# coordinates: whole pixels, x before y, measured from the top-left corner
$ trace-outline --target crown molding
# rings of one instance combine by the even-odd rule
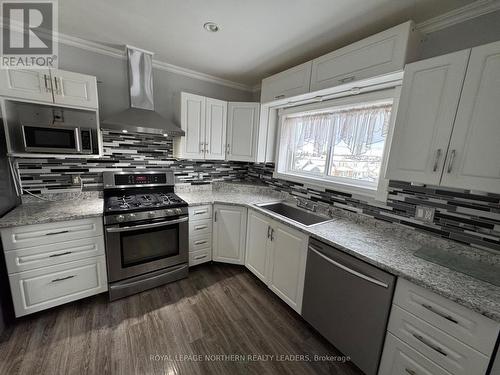
[[[416,26],[417,30],[425,34],[428,34],[466,21],[492,12],[500,10],[500,0],[477,0],[472,3],[465,6],[461,7],[419,23]]]
[[[251,86],[224,79],[208,74],[185,68],[157,60],[153,60],[153,66],[156,68],[177,74],[221,85],[232,88],[249,92],[254,92],[254,86]],[[124,50],[113,47],[103,44],[76,37],[61,33],[57,33],[58,43],[59,43],[96,53],[120,59],[127,59]]]

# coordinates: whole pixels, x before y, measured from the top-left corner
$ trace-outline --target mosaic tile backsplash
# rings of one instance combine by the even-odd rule
[[[380,220],[399,224],[419,230],[432,233],[438,236],[485,249],[500,251],[500,194],[479,194],[457,189],[445,189],[440,187],[426,186],[415,186],[408,182],[390,181],[387,203],[372,203],[356,198],[349,194],[326,189],[307,187],[301,184],[273,178],[272,173],[274,169],[274,164],[257,164],[248,166],[247,179],[263,182],[278,190],[283,191],[323,204],[370,216]],[[415,212],[418,205],[436,208],[433,223],[424,223],[415,219]]]
[[[492,194],[477,194],[462,190],[428,186],[415,186],[408,182],[390,181],[387,203],[373,203],[354,197],[350,194],[327,189],[319,189],[292,182],[273,178],[274,165],[216,161],[199,162],[173,159],[173,148],[172,139],[159,136],[140,134],[127,134],[103,131],[104,156],[99,159],[17,159],[18,169],[24,189],[34,193],[45,193],[74,191],[80,187],[72,184],[72,175],[81,175],[86,191],[102,191],[102,170],[132,170],[136,168],[173,168],[178,183],[204,184],[214,181],[258,181],[266,184],[276,190],[286,192],[312,200],[319,204],[332,205],[339,208],[373,217],[377,219],[399,224],[434,234],[441,237],[487,249],[500,251],[500,195]],[[414,218],[417,205],[434,207],[436,211],[433,223],[423,223]]]
[[[205,183],[212,181],[234,180],[239,181],[246,177],[248,163],[229,162],[221,161],[200,162],[185,160],[178,160],[173,157],[173,139],[158,135],[139,134],[103,131],[103,157],[96,159],[58,159],[54,158],[30,159],[21,158],[16,161],[23,189],[27,190],[33,193],[46,193],[74,191],[80,188],[72,183],[72,176],[81,175],[85,191],[99,191],[103,189],[102,178],[102,172],[106,170],[133,170],[137,168],[149,168],[153,169],[166,168],[173,169],[178,183],[186,182],[194,184]]]

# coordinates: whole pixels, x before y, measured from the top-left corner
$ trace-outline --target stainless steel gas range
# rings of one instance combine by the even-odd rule
[[[188,205],[174,193],[174,176],[172,171],[158,170],[145,170],[134,172],[103,172],[104,192],[104,217],[107,261],[110,301],[186,277],[188,273]]]

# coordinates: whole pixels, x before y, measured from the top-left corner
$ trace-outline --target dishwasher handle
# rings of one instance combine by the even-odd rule
[[[365,280],[369,282],[385,288],[389,288],[389,285],[381,281],[376,279],[354,270],[350,268],[331,259],[319,251],[311,245],[309,245],[308,248],[315,253],[331,264],[353,275]]]

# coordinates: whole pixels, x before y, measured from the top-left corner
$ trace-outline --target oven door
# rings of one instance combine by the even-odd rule
[[[106,227],[106,249],[108,269],[108,278],[110,282],[117,281],[186,262],[188,261],[188,216],[166,220],[154,221],[134,225],[129,223]]]
[[[47,127],[27,126],[23,126],[22,129],[23,133],[24,147],[26,152],[77,153],[81,153],[81,147],[79,137],[79,128],[73,128]]]

